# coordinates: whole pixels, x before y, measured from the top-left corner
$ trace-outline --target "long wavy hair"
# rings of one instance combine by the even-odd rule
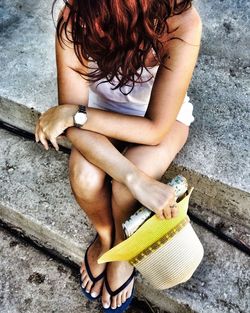
[[[184,0],[180,1],[174,0],[71,0],[69,4],[68,0],[64,0],[65,4],[69,9],[69,13],[66,22],[61,14],[56,26],[56,33],[61,46],[63,42],[63,31],[68,41],[73,43],[75,53],[81,64],[86,66],[86,60],[91,60],[97,63],[97,68],[93,71],[84,72],[74,69],[76,71],[89,82],[95,82],[104,78],[114,86],[113,77],[117,77],[118,83],[112,90],[119,88],[122,93],[128,95],[133,89],[135,83],[139,81],[144,67],[146,69],[145,62],[152,49],[154,48],[157,64],[162,64],[166,69],[171,70],[162,63],[168,57],[166,54],[161,58],[160,52],[163,46],[162,36],[170,33],[167,21],[169,17],[183,12],[192,6],[192,0]],[[132,82],[132,88],[128,93],[124,93],[121,88],[130,82]],[[52,15],[55,4],[58,0],[54,0],[52,8]],[[173,37],[167,40],[182,39],[177,37]],[[70,37],[68,32],[70,22]],[[87,65],[87,68],[92,69]],[[140,73],[137,72],[141,69]]]

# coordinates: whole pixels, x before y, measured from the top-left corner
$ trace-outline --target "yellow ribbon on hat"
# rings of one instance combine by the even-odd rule
[[[176,203],[179,213],[177,217],[169,219],[165,219],[161,220],[155,214],[149,219],[131,236],[102,255],[98,260],[98,264],[107,262],[127,260],[128,261],[137,256],[141,252],[145,249],[149,247],[161,238],[168,232],[175,228],[178,224],[186,218],[188,209],[189,201],[192,192],[195,187],[191,187],[186,196],[180,201]]]

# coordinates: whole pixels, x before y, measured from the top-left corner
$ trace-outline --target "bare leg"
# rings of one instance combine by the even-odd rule
[[[69,162],[69,177],[72,190],[76,200],[81,208],[84,210],[99,235],[97,239],[90,247],[88,251],[88,259],[91,271],[94,277],[96,277],[103,272],[107,264],[97,264],[96,260],[111,247],[111,234],[114,229],[113,224],[113,219],[111,209],[111,186],[110,181],[105,172],[88,161],[83,156],[73,145],[72,147]],[[82,276],[83,286],[85,290],[91,292],[92,297],[96,297],[100,293],[103,282],[103,279],[99,280],[94,286],[86,271],[84,262],[82,262],[81,270]],[[109,139],[120,149],[124,148],[124,144],[115,140]]]
[[[177,121],[171,131],[158,147],[153,146],[135,145],[129,148],[124,155],[127,158],[141,170],[154,179],[160,180],[162,176],[180,150],[186,142],[189,128],[185,125]],[[112,184],[112,208],[115,225],[116,234],[115,239],[115,244],[117,244],[125,239],[121,224],[134,212],[138,202],[134,197],[127,187],[113,179]],[[133,267],[127,262],[110,262],[107,267],[107,275],[109,284],[112,290],[116,290],[118,288],[126,281],[133,271]],[[103,289],[102,296],[102,300],[104,307],[109,307],[110,303],[112,308],[115,308],[123,303],[131,294],[133,286],[133,279],[130,284],[121,292],[116,296],[111,299],[105,287]],[[123,276],[119,274],[123,272]]]

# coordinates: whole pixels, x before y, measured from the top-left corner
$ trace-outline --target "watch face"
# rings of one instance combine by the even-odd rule
[[[75,116],[75,123],[83,125],[87,119],[87,117],[85,113],[77,112]]]

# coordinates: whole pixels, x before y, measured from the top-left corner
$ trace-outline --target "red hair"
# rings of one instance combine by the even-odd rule
[[[141,75],[143,68],[146,68],[145,62],[152,48],[155,50],[158,63],[162,63],[160,52],[163,45],[161,39],[163,34],[169,33],[167,22],[167,18],[173,15],[180,14],[191,7],[192,0],[93,0],[71,0],[69,4],[66,0],[65,1],[70,11],[66,22],[62,15],[57,22],[57,37],[62,44],[62,32],[65,33],[67,40],[71,41],[74,45],[74,51],[81,64],[85,65],[84,59],[87,60],[91,59],[97,63],[98,69],[88,73],[83,73],[78,71],[86,80],[94,82],[105,77],[110,84],[115,76],[119,83],[113,89],[121,88],[129,82],[133,84],[131,91]],[[70,22],[71,27],[70,38],[66,30]],[[141,67],[141,73],[137,72]],[[56,1],[53,4],[53,8]]]

